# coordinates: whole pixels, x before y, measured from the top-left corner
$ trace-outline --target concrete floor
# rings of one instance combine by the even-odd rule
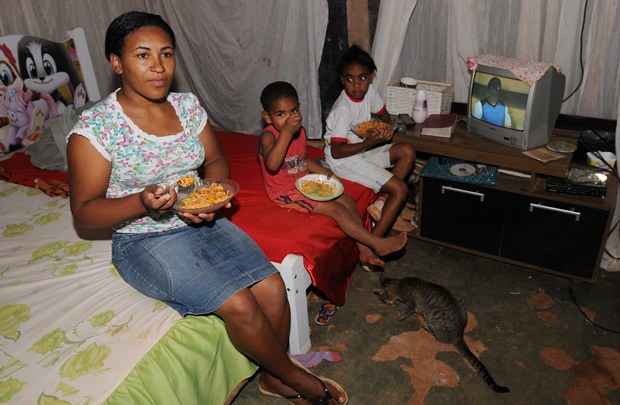
[[[329,326],[312,326],[313,350],[330,350],[340,352],[343,360],[337,363],[324,362],[313,369],[316,373],[333,378],[347,388],[351,404],[443,404],[546,404],[566,404],[577,405],[620,404],[620,335],[603,331],[588,324],[570,298],[568,280],[463,253],[411,238],[406,254],[386,267],[387,274],[392,277],[416,276],[442,285],[464,301],[470,316],[466,341],[487,367],[498,383],[509,387],[512,393],[496,395],[451,347],[439,344],[421,328],[414,317],[398,322],[396,308],[381,303],[372,292],[378,285],[378,274],[356,271],[349,291],[347,304],[339,310]],[[579,304],[594,320],[610,328],[620,330],[620,273],[603,273],[596,284],[572,283]],[[288,402],[259,395],[255,381],[250,381],[235,401],[235,405],[278,404]],[[311,298],[309,315],[314,316],[322,301]]]

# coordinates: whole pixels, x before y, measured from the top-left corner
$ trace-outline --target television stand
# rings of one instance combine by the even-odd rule
[[[606,198],[563,194],[545,191],[546,176],[567,177],[573,154],[558,160],[543,164],[525,155],[519,150],[471,134],[464,128],[457,126],[451,138],[445,139],[420,135],[417,127],[395,136],[393,141],[412,143],[418,154],[436,155],[496,166],[500,169],[525,173],[530,177],[519,177],[498,172],[496,184],[492,186],[483,186],[422,176],[419,191],[419,228],[415,237],[471,253],[562,276],[592,281],[598,276],[601,256],[615,206],[617,187],[614,177],[609,177]],[[557,131],[552,137],[570,137],[571,133]]]

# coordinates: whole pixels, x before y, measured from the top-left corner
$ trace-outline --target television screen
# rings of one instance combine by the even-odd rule
[[[499,75],[476,71],[473,80],[471,92],[469,110],[472,117],[490,124],[500,127],[523,131],[526,115],[526,109],[530,92],[530,86],[525,82],[520,80]]]

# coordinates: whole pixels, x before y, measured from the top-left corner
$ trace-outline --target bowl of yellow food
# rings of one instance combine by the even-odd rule
[[[201,213],[209,213],[218,210],[227,204],[239,191],[239,184],[230,179],[205,179],[195,181],[194,188],[191,192],[186,193],[179,191],[174,209],[179,212],[196,214]]]
[[[352,127],[352,131],[358,136],[362,138],[365,138],[374,134],[378,132],[383,129],[388,130],[393,132],[394,128],[392,124],[379,120],[374,119],[362,122]]]
[[[309,174],[297,179],[295,185],[298,191],[299,191],[307,198],[317,201],[328,201],[339,197],[344,191],[344,186],[336,177],[328,177],[322,174]]]
[[[195,188],[199,182],[199,178],[197,177],[195,173],[191,173],[182,177],[176,181],[177,189],[178,192],[191,193]]]

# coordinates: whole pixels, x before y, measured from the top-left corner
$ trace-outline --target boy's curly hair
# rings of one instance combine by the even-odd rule
[[[152,26],[159,27],[167,33],[172,41],[172,45],[176,48],[176,42],[174,33],[171,27],[163,19],[160,15],[139,11],[130,11],[115,18],[110,24],[107,29],[105,37],[105,56],[109,61],[111,53],[120,57],[125,39],[133,31],[146,26]]]
[[[377,69],[376,65],[370,54],[362,49],[356,45],[352,45],[344,54],[342,57],[338,67],[338,72],[339,76],[343,76],[345,69],[353,64],[357,64],[366,68],[369,70],[369,73],[374,73]]]
[[[274,103],[278,100],[282,98],[289,98],[293,99],[298,102],[299,101],[297,92],[293,85],[287,82],[283,81],[277,81],[269,84],[265,87],[261,93],[260,98],[261,103],[264,111],[270,111]]]

